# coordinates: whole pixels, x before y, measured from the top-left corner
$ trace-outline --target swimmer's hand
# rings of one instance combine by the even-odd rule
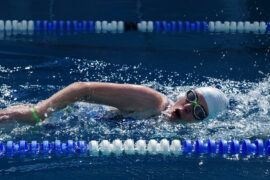
[[[2,110],[0,110],[0,123],[3,120],[17,120],[31,122],[35,122],[35,120],[32,115],[32,113],[30,109],[33,105],[31,104],[20,104],[22,105],[17,105],[6,108]]]

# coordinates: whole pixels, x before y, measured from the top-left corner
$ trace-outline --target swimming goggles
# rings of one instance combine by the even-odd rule
[[[198,102],[198,97],[195,91],[191,90],[189,90],[186,94],[186,101],[189,103],[193,103],[194,105],[193,113],[194,117],[198,120],[202,120],[206,118],[207,116],[207,114],[205,110]]]

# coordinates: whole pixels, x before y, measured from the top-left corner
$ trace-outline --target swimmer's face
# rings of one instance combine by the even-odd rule
[[[170,115],[171,115],[170,118],[172,120],[182,120],[188,122],[197,121],[193,114],[194,108],[194,104],[186,101],[186,96],[181,96],[183,97],[179,98],[171,108]],[[195,90],[196,93],[198,98],[198,102],[205,110],[207,115],[209,114],[207,105],[205,100],[203,96],[199,92]]]

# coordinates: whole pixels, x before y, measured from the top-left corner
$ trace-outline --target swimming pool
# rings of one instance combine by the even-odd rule
[[[270,99],[269,54],[269,34],[235,33],[197,33],[193,32],[173,33],[141,33],[132,31],[123,33],[65,33],[61,35],[52,33],[42,33],[30,35],[4,36],[0,42],[0,62],[1,100],[0,109],[15,103],[36,103],[75,81],[95,81],[142,84],[155,89],[167,95],[173,100],[190,88],[207,85],[215,85],[222,89],[230,98],[230,109],[226,114],[214,120],[192,124],[172,124],[161,118],[143,119],[136,121],[120,121],[114,122],[91,119],[87,111],[91,105],[79,102],[75,104],[75,110],[68,116],[62,111],[56,113],[43,123],[35,125],[13,122],[2,122],[0,128],[0,141],[6,142],[10,140],[16,142],[22,139],[29,141],[36,140],[40,142],[44,140],[53,141],[57,139],[64,141],[71,139],[76,141],[82,139],[87,141],[94,140],[100,141],[106,139],[111,141],[118,138],[124,140],[130,138],[136,140],[143,139],[148,140],[152,139],[159,140],[165,138],[169,140],[178,139],[182,141],[186,139],[235,139],[242,140],[248,138],[254,141],[259,138],[265,140],[270,139],[269,106]],[[207,179],[269,179],[269,160],[267,156],[261,157],[209,156],[187,155],[175,156],[153,155],[124,155],[118,156],[49,156],[0,158],[0,175],[8,179],[23,178],[63,178],[70,179],[75,177],[84,179],[88,178],[101,179],[196,179],[200,178]],[[150,20],[187,20],[191,21],[200,20],[270,20],[267,11],[267,1],[244,1],[240,4],[236,4],[232,1],[227,1],[200,3],[196,1],[163,3],[150,1],[146,2],[141,1],[110,3],[105,1],[76,3],[71,1],[65,1],[63,10],[63,2],[57,1],[45,1],[38,5],[33,1],[28,1],[14,14],[7,10],[16,7],[22,3],[15,4],[6,2],[6,8],[1,13],[3,19],[62,19],[67,20],[71,19],[82,20],[86,19],[109,20],[139,21],[143,19]],[[156,3],[156,8],[152,7],[152,3]],[[207,10],[214,9],[214,13]],[[101,12],[96,9],[105,9]]]

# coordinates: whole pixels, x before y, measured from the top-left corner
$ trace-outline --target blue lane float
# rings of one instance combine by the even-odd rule
[[[70,140],[63,142],[56,140],[52,142],[45,140],[40,143],[36,141],[29,142],[22,140],[16,143],[12,141],[7,141],[6,144],[0,142],[0,156],[4,157],[5,156],[11,157],[15,156],[36,155],[40,154],[43,155],[70,155],[74,154],[85,155],[89,154],[98,155],[107,155],[114,154],[118,155],[123,154],[149,154],[156,155],[154,154],[173,155],[191,154],[204,155],[208,154],[231,155],[242,155],[247,156],[254,155],[254,157],[266,156],[270,156],[270,140],[268,140],[264,143],[260,138],[253,143],[249,140],[243,140],[242,144],[237,140],[233,140],[229,142],[225,140],[221,140],[218,142],[212,139],[205,141],[200,139],[195,141],[189,140],[185,140],[182,145],[180,140],[172,140],[171,142],[166,139],[163,139],[159,142],[153,139],[149,140],[148,142],[144,140],[139,140],[135,142],[131,139],[123,141],[117,139],[109,143],[109,140],[97,141],[93,140],[87,143],[88,142],[82,140],[77,142]]]
[[[28,21],[24,20],[20,21],[16,20],[0,20],[0,31],[33,32],[31,31],[45,32],[58,31],[89,32],[95,32],[99,33],[112,32],[112,33],[128,31],[151,32],[173,33],[188,32],[214,32],[221,33],[219,32],[229,33],[250,33],[250,32],[263,34],[270,31],[270,22],[258,21],[251,22],[249,21],[223,21],[225,22],[217,21],[193,21],[195,22],[187,21],[145,21],[135,22],[113,21],[91,21],[85,20],[79,21],[75,20],[69,21],[71,20],[58,20],[60,21],[54,20],[50,21],[46,20],[35,20],[37,21],[29,20]]]

